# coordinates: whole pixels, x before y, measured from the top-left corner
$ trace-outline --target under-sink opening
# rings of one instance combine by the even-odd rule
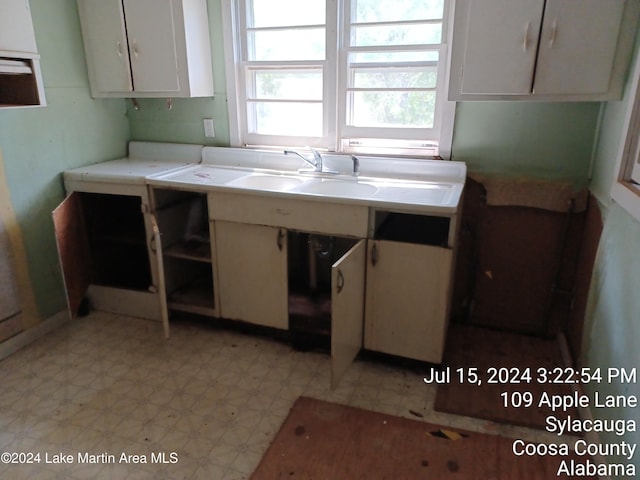
[[[319,349],[330,350],[332,308],[331,307],[331,266],[337,261],[358,242],[354,239],[294,231],[288,231],[288,294],[289,328],[294,348],[301,350]]]

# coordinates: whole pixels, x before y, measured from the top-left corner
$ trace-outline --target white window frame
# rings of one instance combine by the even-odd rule
[[[640,221],[640,53],[638,53],[630,80],[628,94],[631,98],[625,115],[623,136],[616,164],[613,183],[610,194],[612,199],[628,211],[636,220]]]
[[[339,39],[335,32],[335,28],[340,28],[342,35],[346,30],[345,24],[349,20],[338,18],[346,5],[350,4],[350,0],[327,0],[326,37],[328,54],[324,62],[310,62],[309,65],[323,63],[325,108],[323,119],[323,134],[322,138],[312,137],[295,137],[296,143],[292,145],[291,137],[281,137],[269,136],[268,142],[261,139],[259,135],[252,135],[247,132],[246,104],[244,106],[244,92],[245,84],[241,35],[244,33],[236,29],[239,12],[238,8],[244,8],[244,0],[222,0],[222,19],[227,87],[227,98],[229,121],[230,145],[236,147],[254,146],[278,148],[308,146],[329,151],[376,154],[399,155],[418,157],[433,158],[432,149],[423,146],[435,139],[431,138],[415,139],[416,148],[397,148],[391,147],[377,148],[373,146],[358,147],[339,140],[353,131],[339,119],[345,118],[344,103],[337,98],[346,98],[346,81],[341,80],[346,73],[346,54],[339,46]],[[445,11],[443,17],[443,41],[440,52],[436,93],[438,99],[434,130],[439,130],[437,158],[450,159],[451,149],[455,111],[455,102],[448,101],[449,67],[449,56],[452,34],[454,0],[445,0]],[[380,135],[382,130],[374,128],[367,129],[359,128],[358,133],[374,138]],[[408,133],[410,129],[401,129]]]
[[[436,151],[440,148],[441,134],[445,116],[443,112],[446,104],[448,79],[447,73],[448,59],[448,47],[451,37],[450,33],[452,23],[449,19],[453,12],[450,7],[453,2],[449,0],[445,4],[442,21],[442,31],[443,43],[436,46],[431,50],[438,52],[436,95],[438,99],[434,116],[434,127],[429,129],[419,128],[399,128],[395,129],[370,127],[355,127],[347,124],[347,101],[338,102],[339,110],[338,122],[339,128],[340,150],[351,153],[367,153],[371,148],[370,144],[360,148],[349,141],[361,138],[374,138],[383,137],[391,131],[394,138],[408,141],[415,146],[402,148],[385,147],[374,150],[379,152],[387,150],[393,153],[410,154],[414,151],[426,153],[431,149],[431,144],[437,144]],[[349,71],[348,57],[349,53],[361,50],[368,51],[368,47],[350,47],[348,38],[344,38],[350,31],[351,26],[348,18],[345,14],[342,27],[343,37],[343,43],[340,53],[340,81],[338,87],[338,98],[346,99]],[[418,48],[398,46],[384,48],[390,50],[398,50],[402,51],[415,50],[422,51]],[[353,8],[353,0],[344,0],[345,11]],[[450,153],[450,142],[449,147],[444,149]],[[409,24],[414,22],[400,22]]]

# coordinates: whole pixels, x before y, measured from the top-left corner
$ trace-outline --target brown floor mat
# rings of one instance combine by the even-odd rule
[[[473,480],[483,479],[504,480],[546,480],[557,477],[560,462],[571,459],[585,460],[575,456],[515,456],[512,451],[513,440],[496,436],[452,429],[418,421],[335,404],[300,396],[296,401],[289,414],[251,478],[255,480],[294,479],[316,480],[325,479],[337,480],[378,479],[440,479]]]

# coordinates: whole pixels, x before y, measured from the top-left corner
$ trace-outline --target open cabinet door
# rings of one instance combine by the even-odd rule
[[[363,344],[364,304],[366,248],[366,240],[361,240],[332,266],[332,293],[331,358],[332,362],[331,381],[331,389],[336,388],[341,378],[348,369],[361,349]]]
[[[70,317],[75,318],[78,314],[78,310],[86,294],[90,281],[90,273],[91,263],[90,253],[80,194],[72,192],[52,213],[60,263],[63,275]]]
[[[151,215],[151,221],[153,234],[151,251],[154,253],[156,260],[158,275],[158,284],[160,304],[160,310],[162,325],[163,323],[164,336],[168,339],[170,334],[168,312],[167,298],[166,285],[164,271],[163,252],[162,247],[160,230],[156,219],[154,215]]]

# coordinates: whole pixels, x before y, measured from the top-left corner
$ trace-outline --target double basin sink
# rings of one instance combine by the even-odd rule
[[[410,205],[447,210],[456,208],[461,194],[461,187],[453,183],[440,181],[436,182],[363,176],[335,175],[320,173],[297,174],[293,173],[267,173],[254,171],[231,181],[225,184],[229,187],[304,195],[327,199],[333,198],[358,202],[401,205]]]
[[[245,188],[275,191],[288,191],[294,189],[300,189],[303,193],[323,195],[351,196],[364,197],[372,195],[379,189],[371,181],[361,180],[360,182],[356,176],[351,179],[347,177],[337,178],[325,178],[321,177],[307,178],[295,175],[252,173],[229,182],[229,185]]]

